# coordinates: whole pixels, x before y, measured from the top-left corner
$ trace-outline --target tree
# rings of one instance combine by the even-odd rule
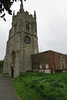
[[[0,60],[0,68],[2,68],[4,63],[4,60]]]
[[[12,6],[14,2],[21,1],[22,3],[22,0],[0,0],[0,18],[3,18],[6,22],[5,15],[6,15],[4,11],[5,9],[7,11],[9,15],[12,15],[11,5]],[[25,1],[27,0],[23,0]]]

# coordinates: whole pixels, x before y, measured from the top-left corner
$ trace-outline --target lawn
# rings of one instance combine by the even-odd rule
[[[62,73],[50,74],[46,74],[34,72],[25,72],[27,73],[23,73],[17,78],[16,78],[13,80],[14,84],[14,88],[16,89],[17,93],[21,98],[21,100],[67,100],[67,73]]]

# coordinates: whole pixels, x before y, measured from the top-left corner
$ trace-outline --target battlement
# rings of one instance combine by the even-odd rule
[[[24,11],[24,8],[20,13],[20,9],[19,12],[18,11],[16,15],[14,12],[13,17],[13,19],[19,15],[20,14],[22,14],[22,17],[24,15],[28,16],[32,18],[35,18],[35,16],[31,14],[27,11]],[[34,12],[35,12],[35,11],[34,10]]]
[[[26,33],[31,34],[29,33],[36,35],[37,33],[37,28],[36,15],[36,11],[34,11],[34,15],[30,14],[29,12],[24,10],[23,7],[22,3],[20,6],[19,12],[18,10],[17,14],[16,15],[14,10],[13,14],[12,21],[12,27],[10,33],[9,31],[10,35],[9,33],[9,39],[13,37],[16,33],[18,33],[22,32],[22,30]]]
[[[23,2],[21,2],[20,8],[18,12],[17,13],[16,15],[14,10],[13,14],[13,18],[12,16],[13,22],[17,22],[16,21],[16,20],[21,19],[23,19],[23,17],[26,18],[28,17],[29,18],[32,20],[36,20],[36,14],[35,10],[33,15],[28,12],[29,11],[24,11],[23,4]],[[12,23],[12,25],[13,25],[13,24]],[[15,20],[15,21],[14,21],[14,20]]]

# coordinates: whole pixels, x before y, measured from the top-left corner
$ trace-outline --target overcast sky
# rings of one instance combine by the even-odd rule
[[[66,54],[67,54],[67,0],[26,0],[28,1],[24,2],[24,8],[26,12],[26,10],[29,11],[30,14],[33,14],[34,12],[34,10],[36,10],[37,16],[37,26],[38,38],[39,50],[40,52],[48,50],[52,50]],[[11,27],[12,20],[12,16],[11,16],[7,14],[6,16],[6,20],[8,21],[4,22],[3,19],[0,19],[0,59],[3,59],[5,55],[6,49],[6,43],[8,39],[9,31],[9,30]],[[18,11],[20,7],[20,3],[15,3],[12,8],[16,12]]]

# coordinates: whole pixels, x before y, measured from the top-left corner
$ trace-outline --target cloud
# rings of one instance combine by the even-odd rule
[[[38,37],[39,51],[45,51],[50,49],[53,50],[58,51],[63,53],[67,53],[67,49],[66,45],[67,41],[67,0],[26,0],[28,1],[24,2],[24,9],[28,11],[33,14],[34,12],[34,10],[36,10],[37,16],[37,25]],[[5,54],[6,48],[6,42],[8,38],[9,29],[11,28],[11,23],[12,17],[10,16],[6,16],[7,20],[6,24],[3,20],[0,20],[0,28],[1,26],[0,31],[0,59],[3,59]],[[13,7],[11,8],[17,12],[18,11],[20,6],[19,7],[20,3],[15,3]]]

